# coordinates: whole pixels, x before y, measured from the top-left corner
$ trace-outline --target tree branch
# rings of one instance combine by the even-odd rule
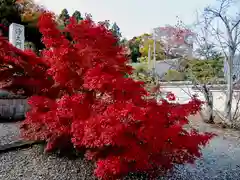
[[[235,25],[231,28],[231,32],[232,31],[240,25],[240,18]]]

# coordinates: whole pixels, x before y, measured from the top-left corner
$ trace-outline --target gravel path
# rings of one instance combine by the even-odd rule
[[[189,180],[190,176],[192,180],[234,180],[239,179],[240,173],[240,146],[239,141],[237,142],[229,139],[225,139],[225,138],[221,136],[213,139],[208,146],[203,149],[203,156],[201,159],[197,160],[195,165],[187,165],[183,166],[183,165],[179,166],[175,169],[173,174],[168,176],[168,179],[174,179]]]
[[[35,146],[31,148],[0,154],[0,180],[78,180],[93,180],[92,172],[93,168],[91,164],[83,160],[69,160],[66,158],[61,158],[51,155],[43,155],[43,149],[39,146]],[[240,173],[240,134],[238,131],[226,130],[220,130],[204,124],[193,125],[202,131],[213,131],[219,134],[219,136],[214,138],[207,147],[203,148],[203,157],[197,161],[195,166],[189,165],[179,166],[174,169],[172,173],[158,179],[171,180],[221,180],[226,180],[239,179]],[[3,144],[16,140],[18,133],[18,124],[0,124],[0,128],[1,144]],[[136,178],[133,177],[125,179],[141,179],[140,177]]]
[[[92,169],[88,162],[81,160],[69,160],[65,158],[58,158],[55,156],[48,155],[48,156],[42,154],[43,152],[40,146],[34,146],[34,147],[22,150],[7,153],[0,155],[1,168],[0,169],[0,179],[3,180],[85,180],[90,180],[94,179],[92,175]],[[87,171],[86,168],[90,168]]]
[[[19,140],[19,127],[20,123],[18,122],[14,123],[0,123],[0,145],[4,145],[10,143],[14,141]]]

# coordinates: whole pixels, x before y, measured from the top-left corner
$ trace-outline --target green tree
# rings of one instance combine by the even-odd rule
[[[120,43],[125,46],[127,46],[128,40],[126,38],[122,38],[124,39],[121,39]]]
[[[84,19],[82,18],[84,17],[82,17],[80,12],[76,10],[73,14],[72,17],[76,17],[75,18],[78,22]]]
[[[111,30],[113,34],[116,38],[120,40],[122,36],[120,30],[119,26],[115,23],[117,22],[114,22],[110,30]]]
[[[140,42],[140,48],[141,56],[144,57],[148,57],[149,46],[150,46],[151,56],[152,59],[153,57],[154,41],[151,34],[146,34],[146,33],[138,37]],[[163,46],[161,42],[162,41],[156,41],[156,60],[161,60],[165,58]]]
[[[59,16],[59,20],[61,20],[62,21],[64,26],[66,26],[68,24],[70,17],[70,16],[67,9],[63,9],[60,15]]]
[[[138,38],[136,37],[132,38],[129,42],[130,56],[132,62],[134,63],[138,62],[138,58],[141,57],[140,48],[140,42]]]
[[[196,59],[198,60],[189,60],[187,66],[186,70],[188,78],[191,80],[195,81],[195,78],[199,83],[203,84],[207,84],[210,83],[215,80],[223,76],[223,59],[204,60],[200,60]]]
[[[12,0],[1,0],[0,3],[0,24],[1,24],[7,27],[13,22],[21,24],[21,10],[18,5],[18,4],[14,3],[16,2]]]
[[[219,60],[223,58],[221,57],[223,57],[221,52],[220,51],[216,49],[215,45],[206,43],[201,45],[200,46],[200,47],[196,49],[196,51],[198,55],[199,56],[207,60],[215,59],[215,60],[219,59]]]
[[[223,69],[223,57],[221,53],[215,46],[215,45],[207,43],[202,43],[196,50],[196,52],[200,59],[186,60],[184,63],[187,68],[186,71],[190,80],[197,81],[198,81],[198,83],[206,84],[213,83],[212,81],[216,81],[218,78],[222,78],[224,76]]]

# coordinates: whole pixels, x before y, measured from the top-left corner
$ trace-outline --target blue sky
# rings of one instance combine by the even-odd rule
[[[37,2],[44,5],[47,8],[59,14],[63,8],[69,9],[68,10],[71,15],[75,10],[79,10],[82,14],[87,13],[91,13],[94,20],[98,21],[107,20],[107,19],[118,24],[121,30],[123,36],[129,38],[139,35],[145,32],[150,32],[153,27],[163,26],[167,24],[174,25],[178,22],[176,16],[177,16],[186,24],[192,24],[196,19],[196,10],[201,11],[206,5],[216,2],[213,0],[147,0],[104,0],[41,0],[34,0]]]

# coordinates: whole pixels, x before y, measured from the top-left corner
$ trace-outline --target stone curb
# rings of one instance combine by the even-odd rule
[[[32,145],[44,143],[41,141],[29,141],[19,140],[8,144],[0,145],[0,154],[3,153],[10,152],[8,151],[13,151],[19,149],[31,147]]]

